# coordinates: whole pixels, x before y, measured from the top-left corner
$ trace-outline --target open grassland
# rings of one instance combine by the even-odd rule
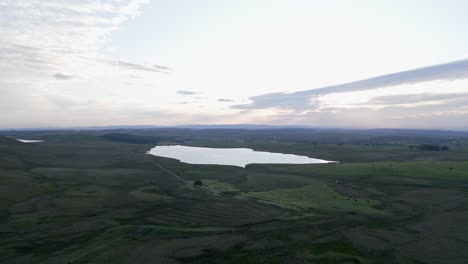
[[[351,213],[356,213],[380,216],[384,216],[389,213],[375,208],[380,205],[377,201],[366,199],[360,199],[347,197],[336,192],[325,183],[317,181],[315,184],[299,188],[279,189],[268,191],[245,193],[246,196],[251,197],[270,203],[276,204],[282,207],[295,210],[300,210],[315,209],[321,211],[339,211]]]
[[[393,176],[405,178],[417,178],[437,180],[448,181],[465,181],[468,177],[468,162],[452,162],[446,161],[442,162],[428,161],[418,161],[414,162],[386,162],[356,163],[330,164],[286,166],[278,165],[268,166],[267,171],[271,173],[289,173],[307,176],[344,178],[351,177],[359,177],[361,178],[377,176]],[[259,167],[266,167],[263,165],[251,165]]]
[[[187,183],[187,187],[191,189],[198,189],[210,192],[213,194],[218,195],[235,194],[239,192],[240,190],[231,184],[224,182],[216,180],[210,179],[204,179],[199,181],[203,184],[200,186],[196,186],[194,185],[196,181],[188,181]]]
[[[102,137],[110,131],[76,132],[22,132],[11,136],[21,138],[46,139],[45,143],[25,144],[0,136],[0,263],[409,263],[465,263],[468,258],[468,150],[467,135],[438,132],[401,132],[405,136],[398,136],[393,132],[321,131],[202,131],[161,129],[153,131],[122,131],[135,136]],[[153,157],[144,153],[154,145],[144,143],[157,138],[181,144],[226,147],[251,147],[255,149],[300,154],[342,162],[335,164],[301,165],[280,165],[250,164],[245,169],[231,166],[189,165],[172,159]],[[408,146],[426,143],[449,146],[449,151],[423,151]],[[201,186],[194,186],[196,180],[203,182]]]

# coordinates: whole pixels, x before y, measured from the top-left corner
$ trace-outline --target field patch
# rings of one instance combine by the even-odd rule
[[[294,165],[296,166],[287,165],[269,166],[268,168],[257,166],[256,169],[268,170],[271,173],[290,173],[308,176],[331,177],[338,179],[349,177],[353,177],[362,178],[380,176],[391,176],[440,180],[464,181],[468,180],[468,162],[448,161],[416,161],[414,162],[381,162],[359,163],[328,164],[308,165]]]
[[[319,210],[334,211],[351,212],[371,215],[382,216],[388,215],[390,213],[374,208],[380,204],[376,200],[360,199],[352,199],[336,192],[325,183],[317,181],[315,184],[306,186],[299,188],[293,188],[279,189],[268,191],[254,192],[246,193],[245,196],[255,198],[265,202],[272,203],[285,208],[296,210],[318,209]]]
[[[152,224],[177,227],[232,227],[253,224],[276,219],[286,212],[279,208],[250,200],[222,200],[220,199],[215,201],[210,201],[191,203],[178,204],[161,210],[158,213],[146,218],[146,221]]]
[[[188,181],[187,184],[187,188],[193,189],[197,188],[208,191],[216,195],[218,195],[230,193],[236,193],[240,191],[240,190],[231,184],[224,182],[216,180],[210,179],[205,179],[201,180],[193,181]],[[196,182],[203,184],[201,186],[197,186]]]
[[[136,190],[130,192],[130,196],[131,195],[138,200],[140,200],[150,202],[166,202],[172,200],[173,200],[173,198],[169,196],[158,193],[158,191],[156,187],[152,186],[146,186],[148,187],[143,187]]]
[[[23,201],[29,198],[34,196],[48,191],[52,187],[47,184],[36,181],[32,174],[26,172],[18,171],[0,171],[0,210],[6,210],[17,202]]]
[[[256,172],[249,172],[246,177],[246,181],[238,186],[242,189],[248,191],[263,191],[281,188],[290,188],[301,187],[305,185],[312,184],[316,181],[311,178],[292,174],[279,173],[279,174],[268,173]]]

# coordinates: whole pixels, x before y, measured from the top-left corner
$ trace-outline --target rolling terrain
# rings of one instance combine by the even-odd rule
[[[0,131],[0,263],[416,263],[467,263],[468,257],[468,133],[440,131],[389,130],[250,129],[147,128],[133,129],[78,131]],[[290,165],[250,164],[246,168],[216,165],[193,165],[144,154],[156,144],[219,147],[245,147],[257,150],[296,154],[341,162],[334,164]],[[45,142],[27,144],[19,142],[13,138],[40,139]]]

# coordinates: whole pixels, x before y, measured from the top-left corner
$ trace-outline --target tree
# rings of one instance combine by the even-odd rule
[[[193,184],[194,187],[202,187],[203,186],[203,182],[200,180],[196,180]]]

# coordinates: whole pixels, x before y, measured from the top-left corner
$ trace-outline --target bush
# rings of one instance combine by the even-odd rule
[[[203,182],[200,180],[196,180],[193,184],[194,187],[202,187],[203,186]]]

